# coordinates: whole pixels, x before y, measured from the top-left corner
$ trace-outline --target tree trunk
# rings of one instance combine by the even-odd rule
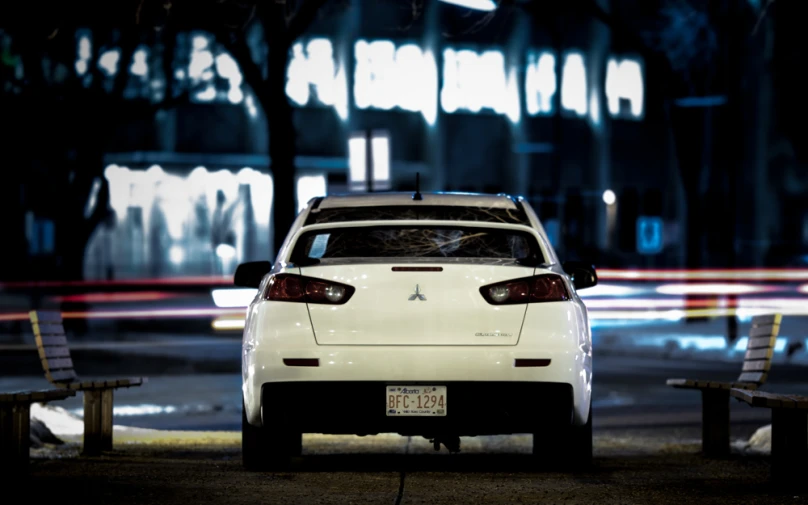
[[[686,226],[687,234],[685,267],[690,268],[697,268],[703,265],[702,242],[704,226],[704,209],[701,204],[702,193],[701,189],[701,177],[705,166],[704,151],[707,143],[705,138],[709,133],[707,128],[705,114],[710,113],[707,109],[696,107],[692,108],[674,108],[671,112],[671,124],[675,145],[676,153],[686,200]]]
[[[296,203],[295,172],[296,134],[293,118],[293,109],[285,93],[286,71],[289,61],[290,41],[284,34],[285,22],[282,16],[274,15],[265,25],[268,38],[268,77],[266,83],[266,88],[257,92],[267,118],[269,134],[269,151],[273,181],[273,203],[271,213],[275,214],[272,220],[272,238],[273,258],[275,258],[296,216]]]

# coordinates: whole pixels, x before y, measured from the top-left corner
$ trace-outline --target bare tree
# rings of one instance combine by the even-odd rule
[[[168,95],[156,102],[141,98],[124,96],[131,79],[128,67],[137,46],[142,43],[154,45],[161,36],[144,29],[135,22],[134,3],[123,1],[115,8],[98,11],[93,3],[75,5],[73,9],[60,9],[55,13],[39,13],[28,4],[29,10],[19,9],[3,12],[3,31],[11,42],[10,53],[18,58],[13,75],[6,77],[0,96],[6,122],[14,126],[6,138],[6,152],[15,169],[9,178],[28,183],[27,202],[36,204],[55,224],[55,240],[60,253],[59,263],[52,265],[53,272],[41,271],[45,275],[58,275],[68,278],[81,278],[86,244],[96,227],[110,216],[108,186],[103,174],[104,157],[116,134],[128,125],[152,121],[157,111],[187,102],[188,94]],[[76,67],[76,31],[81,27],[90,29],[95,39],[91,55],[81,72]],[[117,45],[120,49],[119,71],[111,76],[98,65],[102,45]],[[95,197],[95,205],[87,205]]]
[[[271,168],[274,180],[274,246],[279,247],[296,214],[295,195],[295,135],[292,108],[285,94],[285,79],[291,45],[309,26],[327,0],[117,0],[113,2],[90,0],[81,2],[61,2],[51,10],[38,8],[33,2],[5,2],[0,7],[0,28],[13,37],[15,50],[8,56],[21,58],[24,75],[19,80],[12,76],[3,83],[6,94],[0,95],[7,118],[12,107],[24,127],[18,128],[10,145],[23,146],[36,139],[50,138],[49,160],[42,163],[52,168],[62,166],[51,178],[54,186],[70,189],[53,199],[54,205],[66,205],[72,212],[52,210],[57,222],[57,240],[64,246],[65,259],[58,273],[71,278],[80,278],[85,245],[93,230],[109,215],[108,190],[102,174],[104,157],[113,135],[121,128],[133,123],[152,120],[157,111],[187,102],[193,89],[177,95],[173,90],[173,59],[176,33],[202,29],[215,36],[239,64],[244,77],[264,112],[269,123]],[[153,46],[159,42],[164,49],[161,59],[167,87],[160,102],[154,103],[123,97],[129,78],[128,66],[139,43]],[[75,56],[75,35],[78,28],[89,28],[98,38],[86,75],[78,75],[73,68]],[[98,49],[104,43],[120,47],[119,70],[111,85],[98,67]],[[268,50],[267,62],[253,54],[247,41],[247,31],[259,24]],[[103,183],[93,214],[85,218],[82,213],[97,178]],[[14,151],[18,166],[31,165],[39,155],[19,148]],[[42,111],[35,117],[30,110]],[[93,80],[90,86],[85,85],[88,78]]]

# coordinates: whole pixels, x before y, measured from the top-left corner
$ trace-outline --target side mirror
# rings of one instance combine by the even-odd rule
[[[576,290],[596,286],[598,281],[596,272],[594,266],[581,261],[569,261],[563,263],[562,266],[564,270],[570,277]]]
[[[272,263],[268,261],[258,261],[254,262],[248,262],[238,265],[234,277],[234,284],[237,286],[254,288],[258,288],[262,280],[267,273],[269,273],[272,267]]]

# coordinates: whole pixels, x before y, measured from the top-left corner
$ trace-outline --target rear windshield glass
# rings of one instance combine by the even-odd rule
[[[535,237],[525,232],[481,228],[409,227],[356,227],[314,231],[303,234],[297,242],[291,260],[295,263],[305,264],[322,259],[353,258],[487,258],[517,260],[538,264],[543,263],[544,259]]]
[[[410,220],[418,220],[475,221],[530,225],[529,218],[521,208],[515,209],[489,208],[456,206],[378,206],[374,207],[353,207],[329,209],[316,209],[308,215],[305,225],[353,221]]]

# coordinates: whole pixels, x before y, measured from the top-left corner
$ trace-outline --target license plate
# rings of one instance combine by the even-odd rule
[[[387,386],[387,401],[386,408],[387,416],[447,416],[447,386]]]

